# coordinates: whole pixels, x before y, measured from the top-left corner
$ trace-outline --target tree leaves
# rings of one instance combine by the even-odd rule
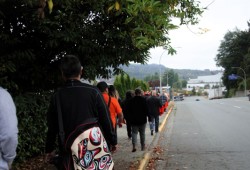
[[[225,35],[223,40],[222,41],[218,50],[218,54],[216,56],[215,60],[217,65],[222,67],[225,69],[223,79],[223,84],[226,85],[229,94],[230,89],[233,88],[244,87],[240,85],[243,80],[241,79],[237,80],[240,82],[238,84],[235,82],[228,80],[228,75],[233,74],[231,73],[236,73],[242,77],[244,77],[243,72],[239,70],[232,69],[232,67],[239,67],[246,71],[247,77],[249,77],[250,73],[250,59],[249,61],[250,55],[249,51],[250,43],[250,28],[246,31],[241,31],[237,29],[234,31],[228,31]],[[249,86],[249,82],[247,85]]]
[[[196,22],[196,16],[201,14],[202,11],[195,2],[186,0],[179,1],[173,0],[166,1],[150,0],[135,1],[131,0],[122,1],[118,0],[85,0],[87,1],[77,0],[73,1],[67,0],[48,0],[47,3],[43,0],[36,1],[26,0],[17,1],[13,0],[4,0],[0,2],[1,22],[0,38],[1,44],[0,52],[0,57],[4,59],[3,63],[10,60],[17,69],[12,73],[3,73],[2,76],[15,81],[19,88],[25,91],[56,88],[60,83],[58,75],[58,60],[54,60],[55,56],[59,59],[65,54],[74,54],[79,56],[85,71],[83,77],[89,80],[99,76],[109,78],[113,73],[117,74],[121,72],[119,65],[126,65],[130,62],[140,63],[144,64],[149,59],[149,49],[158,46],[164,46],[170,49],[170,39],[167,32],[178,27],[171,22],[172,17],[177,17],[183,20],[182,23]],[[173,54],[172,49],[169,54]],[[14,73],[18,71],[18,75]]]

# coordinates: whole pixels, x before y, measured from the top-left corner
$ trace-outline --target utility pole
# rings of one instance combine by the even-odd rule
[[[161,59],[163,55],[167,50],[164,50],[161,55],[159,61],[160,73],[159,77],[160,81],[160,92],[162,95],[162,77],[161,64]],[[177,48],[182,48],[180,47],[174,47]],[[167,81],[167,85],[168,87],[168,83]],[[168,77],[167,80],[168,82]]]
[[[168,50],[164,50],[166,51],[163,51],[160,57],[159,62],[160,72],[159,76],[160,82],[160,94],[162,94],[162,79],[161,66],[161,61],[162,55]]]

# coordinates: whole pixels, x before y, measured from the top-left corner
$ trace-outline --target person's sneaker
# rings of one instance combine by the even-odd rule
[[[153,130],[151,130],[151,136],[153,136]]]
[[[134,148],[133,147],[132,152],[136,152],[136,148]]]
[[[135,144],[131,144],[133,145],[132,149],[133,147],[132,152],[136,152],[136,145]]]

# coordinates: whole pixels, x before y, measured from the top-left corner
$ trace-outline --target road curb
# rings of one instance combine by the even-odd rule
[[[138,170],[145,170],[146,168],[150,158],[153,152],[153,150],[152,150],[154,146],[156,146],[161,132],[166,123],[169,116],[172,111],[174,106],[172,106],[167,113],[164,119],[160,125],[159,129],[159,133],[156,133],[150,145],[147,149],[146,153],[144,154],[143,158],[140,162],[140,166],[139,166]]]

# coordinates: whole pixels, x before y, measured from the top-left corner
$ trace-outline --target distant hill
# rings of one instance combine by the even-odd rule
[[[131,64],[127,67],[128,66],[121,66],[121,67],[130,77],[134,77],[134,78],[143,80],[146,76],[150,75],[154,75],[156,72],[160,73],[160,65],[161,67],[161,72],[163,73],[167,70],[171,70],[171,68],[168,68],[162,65],[154,64],[140,65],[142,64]],[[221,70],[214,70],[212,71],[208,69],[202,70],[181,69],[173,69],[175,73],[177,73],[181,79],[188,80],[189,78],[193,78],[192,79],[199,77],[197,76],[204,76],[217,74]]]

